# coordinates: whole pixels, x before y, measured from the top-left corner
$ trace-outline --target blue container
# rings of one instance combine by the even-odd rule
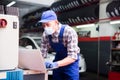
[[[15,69],[17,70],[7,71],[6,76],[6,80],[23,80],[23,70],[19,69]],[[3,80],[4,80],[4,79],[3,78]]]
[[[5,79],[0,79],[1,80],[7,80]]]

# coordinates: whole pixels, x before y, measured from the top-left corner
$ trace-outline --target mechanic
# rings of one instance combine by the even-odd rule
[[[46,57],[49,49],[50,48],[54,49],[55,53],[56,51],[55,60],[54,58],[53,62],[45,62],[46,68],[48,69],[52,69],[53,71],[53,80],[79,80],[79,65],[78,60],[79,62],[79,56],[78,58],[80,50],[78,46],[78,36],[75,30],[69,26],[68,25],[64,25],[60,23],[59,22],[57,18],[57,16],[55,12],[51,10],[47,10],[42,13],[41,20],[38,22],[41,22],[44,29],[44,30],[41,42],[41,50],[43,57]]]

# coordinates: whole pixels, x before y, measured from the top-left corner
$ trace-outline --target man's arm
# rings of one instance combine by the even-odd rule
[[[44,57],[47,57],[48,49],[47,40],[44,33],[43,34],[41,41],[41,44],[40,49],[42,53],[43,58]]]
[[[46,68],[51,70],[54,69],[64,66],[66,66],[74,62],[76,60],[72,58],[68,56],[68,57],[65,58],[61,60],[54,62],[45,62]]]
[[[57,61],[58,67],[60,67],[68,65],[76,61],[75,60],[75,59],[72,58],[68,56],[68,57],[65,58],[61,60]]]

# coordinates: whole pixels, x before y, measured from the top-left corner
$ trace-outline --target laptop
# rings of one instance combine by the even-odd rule
[[[38,71],[45,73],[46,71],[45,62],[44,64],[44,59],[41,54],[41,51],[40,50],[32,49],[19,49],[19,58],[18,67],[24,69],[28,69]]]

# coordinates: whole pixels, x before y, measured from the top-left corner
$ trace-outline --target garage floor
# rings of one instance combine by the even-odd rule
[[[107,76],[101,76],[100,74],[99,78],[98,78],[96,73],[87,72],[83,74],[80,74],[80,80],[108,80]],[[52,75],[51,77],[50,75],[48,80],[52,80]]]
[[[81,74],[80,80],[108,80],[107,76],[99,75],[99,77],[96,73],[88,72],[84,73],[86,74]]]

